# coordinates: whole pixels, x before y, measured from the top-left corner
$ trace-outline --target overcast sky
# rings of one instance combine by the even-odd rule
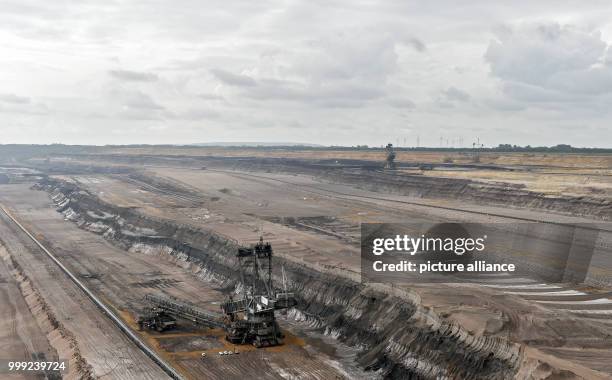
[[[476,138],[488,146],[504,143],[612,147],[612,5],[609,0],[418,1],[394,0],[314,0],[292,1],[260,0],[126,1],[0,0],[0,143],[126,144],[131,143],[194,143],[216,141],[273,141],[347,145],[396,143],[422,146],[471,145]]]

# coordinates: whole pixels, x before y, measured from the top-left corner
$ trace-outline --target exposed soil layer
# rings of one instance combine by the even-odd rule
[[[560,212],[577,216],[592,216],[606,219],[612,217],[612,202],[607,199],[591,197],[579,197],[559,195],[553,196],[544,193],[527,190],[524,185],[504,182],[482,182],[459,178],[443,178],[404,173],[389,173],[370,167],[361,166],[353,168],[335,167],[310,161],[273,159],[214,159],[208,158],[209,164],[243,170],[310,174],[323,179],[346,184],[372,191],[391,193],[421,198],[431,198],[463,200],[479,204],[500,205]]]
[[[299,296],[299,307],[291,313],[294,317],[347,344],[361,349],[357,359],[361,366],[380,376],[393,379],[420,378],[505,379],[513,377],[520,367],[522,358],[518,346],[495,337],[471,335],[458,325],[447,322],[434,313],[422,306],[417,295],[406,292],[391,293],[382,289],[375,289],[345,278],[315,270],[300,263],[277,257],[274,275],[280,280],[280,268],[284,267],[287,277],[287,287]],[[104,236],[108,240],[126,250],[145,250],[153,247],[199,268],[197,275],[216,282],[222,287],[230,290],[240,286],[237,276],[236,243],[212,232],[145,216],[132,209],[118,207],[105,203],[76,185],[48,178],[39,186],[50,193],[60,212],[82,228]]]
[[[612,219],[612,203],[608,196],[597,196],[597,192],[585,195],[573,195],[535,191],[527,188],[525,184],[504,181],[502,176],[498,181],[484,181],[469,179],[469,176],[461,178],[425,175],[416,172],[404,171],[387,172],[382,170],[378,162],[359,160],[306,159],[288,158],[192,156],[175,155],[171,156],[155,155],[77,155],[75,159],[93,162],[97,160],[120,165],[164,165],[205,168],[220,168],[250,171],[305,174],[334,182],[342,183],[372,191],[397,194],[420,198],[461,200],[484,205],[499,205],[542,210],[576,216],[584,216],[607,220]],[[464,169],[511,170],[504,167],[480,165],[464,166],[459,167]],[[76,165],[78,170],[93,170],[93,166],[81,164]],[[49,167],[55,172],[61,171],[55,163]],[[58,161],[66,169],[71,168],[65,161]],[[129,170],[116,167],[108,170],[123,171]],[[451,169],[458,165],[448,164]]]

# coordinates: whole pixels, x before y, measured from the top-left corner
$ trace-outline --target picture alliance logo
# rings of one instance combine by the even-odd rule
[[[470,238],[460,237],[456,238],[430,237],[426,237],[425,235],[415,238],[408,235],[397,235],[393,238],[375,238],[372,242],[372,252],[375,256],[379,256],[387,252],[406,252],[407,254],[414,255],[420,252],[454,253],[456,255],[460,256],[468,252],[480,252],[484,251],[487,234],[477,238]]]

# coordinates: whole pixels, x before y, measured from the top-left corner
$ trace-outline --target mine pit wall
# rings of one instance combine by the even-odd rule
[[[311,160],[251,157],[222,157],[115,155],[75,155],[74,158],[111,162],[133,166],[149,164],[181,167],[200,168],[206,167],[247,171],[309,175],[330,181],[345,184],[372,191],[426,198],[455,199],[486,205],[498,205],[543,210],[575,216],[583,216],[606,220],[612,220],[612,204],[610,200],[592,197],[554,196],[525,189],[524,185],[507,183],[488,183],[462,179],[441,178],[418,175],[400,174],[384,172],[375,165],[368,166],[360,165],[355,166],[339,164],[336,168],[328,163],[321,163]]]
[[[290,312],[293,317],[360,350],[357,361],[364,368],[391,379],[511,379],[519,368],[523,359],[519,346],[494,337],[472,336],[460,327],[444,321],[420,304],[418,295],[407,292],[391,291],[384,286],[366,286],[333,269],[316,270],[301,263],[277,256],[274,274],[276,283],[281,284],[281,265],[285,270],[288,290],[294,292],[299,300],[298,307]],[[49,192],[59,211],[82,228],[101,235],[114,244],[124,249],[145,253],[166,255],[180,265],[189,266],[196,276],[216,284],[219,288],[228,292],[240,287],[235,255],[237,243],[208,231],[153,218],[139,214],[134,210],[120,208],[107,204],[72,184],[49,179],[35,186]],[[156,231],[145,236],[137,231]]]
[[[589,265],[587,270],[586,277],[584,281],[587,284],[599,287],[608,287],[612,286],[612,259],[610,251],[612,247],[612,242],[610,239],[610,234],[607,234],[606,238],[601,237],[598,240]]]
[[[208,165],[246,171],[271,172],[307,174],[330,181],[350,185],[371,191],[426,198],[457,199],[487,205],[501,205],[558,212],[575,216],[585,216],[608,220],[612,218],[612,201],[589,197],[553,196],[542,193],[526,190],[523,185],[506,183],[486,183],[463,179],[438,178],[419,175],[398,174],[363,168],[347,169],[325,166],[302,160],[247,158],[249,159],[223,158],[202,158]]]
[[[474,223],[476,227],[473,231],[471,224],[466,227],[471,236],[477,236],[488,235],[491,239],[487,243],[488,250],[486,255],[487,261],[517,264],[517,275],[521,275],[551,283],[581,283],[592,286],[608,288],[612,286],[612,232],[600,229],[591,224],[568,225],[548,223],[519,223],[501,223],[481,226]]]

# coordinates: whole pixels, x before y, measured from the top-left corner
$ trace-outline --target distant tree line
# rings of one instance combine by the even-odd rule
[[[567,144],[560,144],[553,146],[521,146],[509,144],[500,144],[496,147],[480,147],[482,148],[472,147],[459,148],[453,147],[395,147],[395,151],[431,151],[454,152],[472,152],[475,150],[482,152],[523,152],[578,153],[612,153],[612,148],[595,148],[573,147]],[[353,147],[333,146],[324,149],[341,150],[383,150],[383,147],[369,147],[366,145],[358,145]]]
[[[143,144],[95,146],[55,144],[43,145],[9,144],[4,145],[0,144],[0,162],[16,159],[67,154],[79,154],[104,153],[110,149],[151,148],[172,148],[190,150],[204,149],[211,146],[201,147],[190,145],[147,145]],[[485,147],[477,148],[469,147],[463,148],[441,147],[395,147],[396,151],[462,152],[472,152],[476,150],[480,152],[519,152],[562,153],[612,153],[612,148],[580,148],[565,144],[560,144],[553,146],[521,146],[509,144],[500,144],[496,147]],[[218,146],[228,150],[254,149],[258,150],[311,151],[326,151],[330,150],[345,151],[384,151],[384,146],[371,147],[367,145],[345,146],[327,146],[329,147],[306,145],[271,146],[264,145],[255,146],[241,146]]]

